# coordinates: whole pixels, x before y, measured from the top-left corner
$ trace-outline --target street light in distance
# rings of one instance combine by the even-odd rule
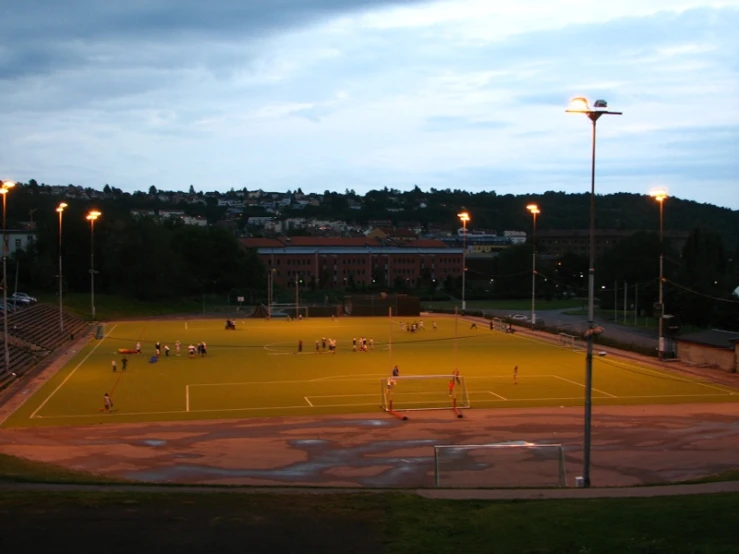
[[[664,325],[665,311],[663,293],[664,269],[664,251],[663,228],[663,216],[664,202],[668,197],[668,193],[666,189],[654,189],[649,193],[659,204],[659,234],[660,246],[659,269],[659,276],[658,311],[659,315],[658,328],[658,355],[659,359],[663,359],[665,350],[664,329]]]
[[[532,253],[532,287],[531,322],[532,329],[534,329],[536,324],[535,299],[536,281],[536,224],[537,216],[540,212],[539,207],[535,204],[530,204],[525,207],[532,214],[533,218]]]
[[[59,219],[59,234],[58,232],[59,244],[58,278],[59,284],[59,313],[60,333],[63,333],[64,329],[63,318],[63,289],[62,266],[62,222],[64,209],[69,206],[66,202],[61,202],[56,209]]]
[[[95,275],[94,266],[94,226],[95,222],[100,216],[102,212],[95,210],[91,210],[85,218],[90,222],[91,235],[90,264],[91,286],[91,313],[92,321],[95,321],[96,315],[94,293],[94,273]]]
[[[467,223],[471,220],[468,211],[463,211],[457,214],[457,215],[463,225],[463,256],[462,260],[463,264],[462,281],[462,310],[464,311],[466,307],[466,253]]]
[[[15,186],[15,182],[11,181],[0,181],[0,195],[2,195],[2,238],[3,242],[2,249],[2,278],[3,294],[2,298],[3,302],[4,344],[4,367],[6,372],[15,373],[11,371],[8,338],[8,319],[7,290],[8,286],[7,273],[7,255],[8,251],[7,232],[6,218],[7,202],[7,196],[10,190]]]

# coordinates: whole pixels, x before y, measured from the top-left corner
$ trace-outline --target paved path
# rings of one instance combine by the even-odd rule
[[[634,498],[706,494],[739,493],[739,481],[645,487],[566,489],[412,489],[405,492],[432,499],[460,500],[524,500],[592,498]],[[94,485],[72,484],[22,483],[0,482],[0,492],[30,492],[37,491],[62,493],[69,492],[142,493],[186,494],[281,494],[296,495],[355,494],[399,492],[395,489],[375,489],[268,487],[158,486],[146,485]]]

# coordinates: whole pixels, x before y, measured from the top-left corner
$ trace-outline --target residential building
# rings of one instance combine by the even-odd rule
[[[430,240],[409,242],[404,244],[384,242],[369,237],[281,237],[276,239],[253,238],[240,239],[244,248],[255,248],[262,263],[273,271],[274,284],[285,287],[292,286],[298,278],[303,286],[343,289],[353,285],[360,286],[382,285],[392,287],[403,281],[410,287],[415,287],[423,280],[443,281],[448,277],[456,278],[462,275],[462,248],[449,248],[441,241]]]

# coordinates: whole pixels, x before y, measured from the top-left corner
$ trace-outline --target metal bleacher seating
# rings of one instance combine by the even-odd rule
[[[88,330],[89,324],[80,318],[63,312],[64,332],[59,329],[59,308],[45,304],[36,304],[31,306],[22,308],[8,314],[8,339],[10,370],[17,375],[21,375],[33,367],[49,354],[64,344]],[[9,375],[6,371],[4,357],[0,351],[0,376]],[[3,321],[0,317],[0,334],[4,335]]]

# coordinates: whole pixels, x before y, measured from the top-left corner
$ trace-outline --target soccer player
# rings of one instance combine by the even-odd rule
[[[110,412],[113,407],[113,403],[111,398],[107,392],[104,395],[104,409],[106,412]]]
[[[164,348],[165,353],[165,357],[169,357],[170,349],[171,348],[167,345],[165,345]]]
[[[460,374],[459,368],[458,370],[456,367],[452,373],[453,377],[454,375],[454,380],[455,380],[457,384],[461,384],[461,381],[459,376]]]
[[[124,354],[124,356],[121,361],[122,361],[122,371],[126,371],[127,370],[127,366],[128,360],[126,356]]]
[[[116,372],[117,368],[117,364],[116,360],[112,360],[111,364],[113,373],[114,372]]]
[[[518,369],[517,364],[514,368],[513,372],[513,376],[514,384],[518,384]]]
[[[139,342],[137,342],[136,347],[136,352],[137,354],[141,354],[141,343]]]
[[[396,364],[392,371],[393,378],[394,377],[398,377],[399,375],[399,369],[397,365]]]

